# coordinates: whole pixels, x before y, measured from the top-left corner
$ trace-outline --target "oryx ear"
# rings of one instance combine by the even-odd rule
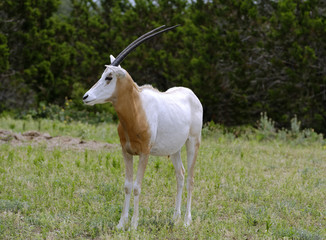
[[[120,77],[124,78],[126,75],[126,73],[124,69],[119,66],[115,68],[117,69],[114,70],[115,74],[117,74],[118,77]]]
[[[117,74],[117,77],[122,78],[120,77],[124,77],[126,76],[126,72],[123,68],[115,66],[109,65],[105,65],[105,67],[109,68],[116,76]]]
[[[110,55],[110,59],[111,65],[115,59],[116,58],[112,55]]]
[[[113,55],[110,55],[110,58],[111,64],[114,62],[115,58]],[[120,64],[118,67],[122,68],[121,67]]]

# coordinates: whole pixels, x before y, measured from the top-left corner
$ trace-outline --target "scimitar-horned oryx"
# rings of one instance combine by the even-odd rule
[[[130,52],[143,42],[155,36],[178,26],[178,25],[160,30],[165,27],[164,25],[143,35],[133,42],[119,54],[117,58],[110,56],[111,60],[111,65],[106,65],[106,68],[98,82],[82,96],[85,104],[90,105],[111,102],[116,110],[119,119],[118,132],[122,148],[122,152],[125,164],[125,199],[121,217],[117,228],[124,228],[128,221],[128,212],[132,189],[134,194],[134,213],[131,222],[131,228],[136,229],[138,224],[139,214],[139,199],[143,177],[148,160],[150,154],[158,156],[170,156],[175,169],[177,184],[177,191],[175,211],[173,218],[178,221],[181,214],[181,203],[185,172],[181,158],[181,148],[186,143],[187,155],[187,167],[188,171],[187,182],[187,206],[185,216],[185,226],[189,225],[191,221],[191,201],[194,182],[194,168],[201,140],[201,135],[203,111],[202,105],[196,96],[190,89],[182,87],[174,87],[169,89],[165,92],[161,92],[148,85],[139,87],[132,79],[126,70],[118,66]],[[133,155],[139,155],[139,164],[135,181],[133,185]]]

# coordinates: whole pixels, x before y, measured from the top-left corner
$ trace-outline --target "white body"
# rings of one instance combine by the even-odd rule
[[[129,205],[132,189],[134,193],[134,214],[132,218],[131,227],[135,229],[138,225],[139,203],[139,198],[143,176],[148,160],[149,154],[160,156],[170,156],[175,168],[177,183],[177,190],[176,205],[173,219],[178,220],[181,214],[181,207],[182,191],[184,183],[184,168],[181,159],[181,147],[186,144],[187,150],[187,166],[188,170],[187,185],[187,208],[185,216],[185,225],[188,226],[191,221],[191,198],[193,186],[193,182],[194,168],[201,139],[201,134],[203,110],[200,102],[193,92],[189,88],[178,87],[172,88],[165,92],[160,92],[150,86],[139,87],[133,81],[127,72],[119,66],[119,67],[110,66],[104,71],[100,80],[84,95],[83,99],[85,104],[92,105],[99,103],[112,102],[117,112],[120,121],[118,129],[126,169],[125,190],[125,199],[122,214],[117,228],[124,228],[128,220]],[[139,155],[140,159],[135,182],[133,183],[133,155]],[[111,55],[111,62],[115,59]]]
[[[193,135],[196,136],[201,133],[202,121],[202,108],[198,99],[190,89],[181,87],[172,88],[163,93],[148,87],[143,87],[143,88],[140,94],[145,112],[149,123],[151,134],[151,149],[150,154],[160,156],[165,156],[170,155],[179,151],[189,137]]]

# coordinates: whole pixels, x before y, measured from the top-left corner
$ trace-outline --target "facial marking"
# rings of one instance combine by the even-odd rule
[[[109,73],[105,78],[106,83],[109,84],[113,78],[112,75],[112,73]]]

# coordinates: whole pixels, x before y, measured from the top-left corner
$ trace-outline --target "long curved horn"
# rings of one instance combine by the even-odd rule
[[[126,56],[138,46],[142,43],[154,37],[155,36],[167,31],[171,30],[181,25],[177,25],[170,27],[169,27],[157,32],[156,31],[165,27],[165,25],[163,25],[159,27],[154,29],[147,33],[141,36],[126,47],[117,57],[112,63],[111,65],[114,66],[118,66],[124,60]]]
[[[126,53],[126,51],[129,51],[127,50],[133,46],[133,45],[140,41],[144,38],[156,31],[160,29],[165,27],[165,25],[163,25],[159,27],[154,29],[139,37],[127,46],[116,58],[117,59],[119,59],[122,55]]]

